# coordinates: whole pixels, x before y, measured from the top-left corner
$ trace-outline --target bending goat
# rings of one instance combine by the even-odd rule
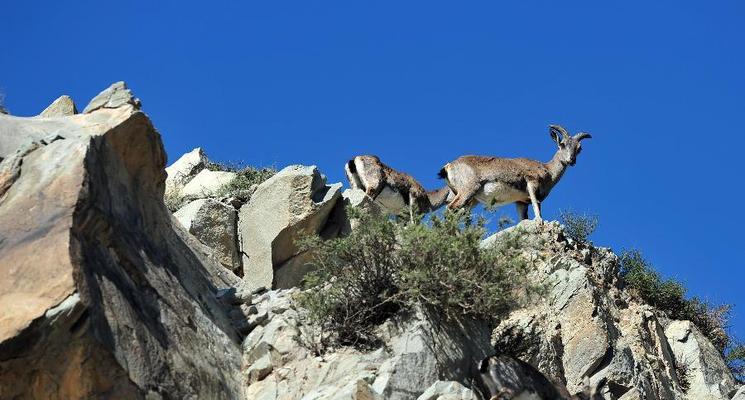
[[[557,125],[550,125],[550,136],[557,144],[558,150],[550,161],[546,163],[524,158],[513,158],[515,159],[478,156],[463,156],[447,164],[441,169],[439,176],[445,180],[455,196],[449,206],[450,210],[465,207],[472,207],[478,202],[490,206],[498,206],[510,203],[516,203],[519,219],[528,219],[528,203],[532,204],[536,220],[541,220],[541,203],[561,178],[567,167],[575,165],[577,156],[582,150],[580,142],[592,136],[587,133],[580,133],[571,137],[565,129]]]
[[[397,171],[381,162],[377,156],[371,155],[363,155],[354,157],[345,164],[345,172],[352,188],[364,190],[367,195],[379,204],[388,212],[392,214],[400,214],[408,205],[410,217],[413,221],[413,208],[415,204],[420,212],[427,212],[435,210],[446,203],[450,189],[446,186],[435,191],[426,191],[411,175]]]

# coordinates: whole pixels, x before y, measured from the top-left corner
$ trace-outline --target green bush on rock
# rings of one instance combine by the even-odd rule
[[[335,344],[372,347],[377,344],[375,327],[399,311],[411,310],[419,305],[438,311],[448,317],[463,316],[494,321],[515,307],[536,289],[526,282],[527,263],[522,259],[516,246],[516,238],[509,237],[520,233],[510,233],[493,247],[483,248],[480,243],[486,231],[482,219],[474,221],[468,213],[446,213],[443,217],[433,216],[428,223],[404,223],[350,209],[349,213],[359,221],[359,225],[349,236],[327,241],[312,237],[303,243],[303,247],[314,251],[317,270],[306,277],[306,286],[311,288],[300,297],[301,305],[308,309],[310,319],[331,335],[324,338],[324,345]]]

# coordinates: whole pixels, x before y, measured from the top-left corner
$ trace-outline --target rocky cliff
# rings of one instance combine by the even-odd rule
[[[80,114],[70,97],[62,96],[34,118],[0,114],[0,294],[0,399],[148,398],[311,399],[471,399],[490,398],[709,399],[744,399],[745,389],[740,388],[717,350],[692,322],[671,320],[662,312],[635,299],[622,287],[617,256],[610,250],[568,240],[559,224],[526,222],[485,239],[482,246],[494,246],[512,232],[519,232],[519,250],[531,263],[530,279],[548,287],[542,298],[512,312],[493,327],[483,321],[439,317],[423,309],[399,314],[377,326],[383,343],[376,349],[333,348],[320,353],[311,339],[319,333],[298,301],[302,277],[312,268],[312,255],[296,244],[297,239],[314,234],[329,239],[348,234],[355,224],[346,217],[345,207],[376,208],[365,196],[328,182],[314,166],[290,166],[260,182],[225,190],[242,172],[214,167],[200,148],[184,155],[167,168],[160,136],[130,90],[120,81],[98,94]]]

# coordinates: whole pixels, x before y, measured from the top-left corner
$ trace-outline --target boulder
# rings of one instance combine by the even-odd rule
[[[184,198],[199,198],[214,197],[218,195],[221,188],[232,181],[237,175],[236,173],[227,171],[216,171],[203,169],[182,188],[180,195]]]
[[[308,235],[318,234],[324,229],[330,214],[340,197],[341,184],[327,185],[325,179],[315,166],[302,166],[296,165],[287,167],[266,181],[259,185],[248,203],[240,209],[239,222],[239,234],[241,242],[241,250],[244,255],[244,277],[241,290],[252,290],[261,287],[272,288],[275,281],[275,269],[300,252],[296,241]]]
[[[224,267],[237,274],[242,275],[241,259],[238,248],[237,227],[237,212],[233,207],[211,199],[199,199],[189,203],[174,213],[174,217],[180,222],[182,226],[202,243],[212,249],[213,253]]]
[[[122,81],[120,81],[113,84],[93,98],[82,112],[87,114],[102,108],[106,108],[113,109],[128,105],[136,109],[141,108],[141,103],[139,99],[135,98],[130,89],[128,89],[126,83]]]
[[[77,114],[77,110],[72,98],[66,95],[63,95],[58,98],[39,114],[39,116],[47,118],[52,117],[62,117]]]
[[[467,388],[458,382],[452,381],[436,381],[421,395],[416,400],[477,400],[478,398],[472,390]]]
[[[160,137],[147,116],[128,102],[109,104],[84,114],[58,118],[24,118],[0,116],[0,142],[6,129],[13,132],[12,142],[36,143],[17,153],[20,158],[0,200],[0,296],[4,311],[0,315],[0,398],[239,398],[241,393],[239,339],[221,303],[213,296],[217,288],[233,285],[237,280],[200,252],[198,242],[180,227],[163,205],[165,155]],[[57,140],[37,140],[41,137],[57,137]]]
[[[732,400],[745,400],[745,385],[742,385],[736,392],[731,399]]]
[[[736,388],[736,384],[726,364],[720,355],[719,351],[703,335],[694,324],[689,321],[671,321],[665,330],[665,334],[670,344],[677,363],[685,366],[689,388],[686,392],[686,398],[704,400],[725,399]]]
[[[166,181],[166,194],[175,190],[181,190],[189,181],[206,167],[208,160],[204,152],[201,148],[198,147],[183,155],[176,161],[166,169],[167,176]]]

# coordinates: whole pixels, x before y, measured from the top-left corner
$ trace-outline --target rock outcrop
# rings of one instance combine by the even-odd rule
[[[514,312],[495,329],[492,339],[496,350],[513,352],[555,381],[565,383],[570,393],[592,392],[613,399],[700,399],[709,398],[724,399],[734,388],[734,381],[722,358],[709,342],[689,322],[671,321],[650,306],[638,303],[621,287],[618,276],[618,259],[610,250],[574,243],[564,237],[563,232],[557,223],[537,224],[532,221],[526,221],[485,241],[487,245],[506,235],[518,234],[521,249],[535,266],[530,280],[534,282],[549,282],[548,293],[545,300]],[[682,370],[692,371],[694,378],[678,375]],[[707,373],[702,373],[699,365],[707,365]]]
[[[242,253],[248,258],[244,260],[244,277],[242,289],[249,292],[258,288],[273,288],[277,279],[276,274],[293,274],[301,278],[303,273],[298,273],[294,267],[302,268],[306,263],[295,263],[288,267],[282,265],[301,252],[296,241],[308,235],[319,234],[328,237],[336,234],[324,232],[331,213],[341,196],[341,184],[327,185],[326,180],[315,166],[296,166],[288,166],[260,185],[253,194],[249,203],[241,208],[239,218],[239,232]],[[333,226],[328,228],[337,231]]]
[[[463,381],[478,375],[478,363],[493,352],[489,342],[489,332],[485,326],[468,322],[442,324],[437,318],[422,312],[390,321],[379,328],[386,345],[377,350],[368,353],[346,348],[318,357],[313,349],[313,339],[322,333],[304,320],[304,310],[299,309],[294,298],[299,292],[296,288],[256,294],[242,309],[250,316],[261,315],[244,341],[244,378],[247,385],[246,397],[252,399],[278,398],[297,399],[355,399],[363,395],[375,399],[416,399],[432,386],[429,398],[437,393],[445,394],[445,384],[434,385],[438,380]],[[471,390],[454,384],[449,386],[448,393],[466,396]]]
[[[233,206],[208,198],[192,201],[177,211],[174,215],[184,228],[201,242],[210,248],[223,266],[237,275],[242,276],[242,265],[237,236],[237,211]]]
[[[216,171],[203,169],[183,186],[181,196],[193,199],[213,197],[219,195],[220,189],[230,182],[236,177],[236,173],[228,171]]]
[[[318,339],[325,335],[301,305],[299,284],[312,266],[313,251],[299,248],[297,241],[311,234],[327,239],[347,234],[361,222],[349,220],[344,206],[376,211],[377,205],[360,191],[341,191],[341,184],[329,184],[315,166],[289,166],[259,185],[246,183],[227,196],[224,189],[237,173],[216,170],[199,147],[166,168],[161,138],[124,82],[118,82],[95,97],[80,115],[71,100],[63,96],[35,118],[0,115],[0,305],[0,399],[162,398],[352,400],[414,399],[425,400],[471,400],[488,398],[625,400],[658,399],[745,400],[745,388],[738,386],[717,349],[691,322],[670,320],[664,313],[638,301],[622,286],[617,258],[610,250],[568,240],[558,223],[525,221],[482,242],[487,247],[503,240],[514,241],[532,268],[527,280],[546,285],[542,295],[498,321],[478,321],[445,317],[424,306],[406,308],[376,327],[381,346],[363,351],[346,347],[320,349]]]
[[[705,400],[726,398],[735,387],[735,383],[725,363],[721,362],[720,353],[712,344],[698,329],[691,321],[671,321],[666,326],[665,333],[667,340],[670,345],[676,364],[685,366],[686,380],[689,387],[686,393],[688,398]]]
[[[0,167],[4,188],[0,201],[0,300],[4,308],[0,316],[0,398],[33,398],[56,399],[97,398],[240,398],[238,368],[240,360],[239,338],[220,302],[213,296],[217,289],[235,284],[238,280],[216,264],[198,242],[184,231],[163,205],[165,156],[159,135],[122,83],[113,85],[86,107],[86,114],[44,118],[20,118],[0,115]]]
[[[73,115],[78,113],[75,105],[73,99],[66,95],[63,95],[58,98],[39,114],[39,116],[47,118],[52,117],[60,117]]]
[[[207,156],[201,148],[196,148],[191,151],[183,155],[175,162],[166,168],[167,177],[165,191],[168,193],[174,191],[179,191],[194,177],[205,168],[208,162]]]

